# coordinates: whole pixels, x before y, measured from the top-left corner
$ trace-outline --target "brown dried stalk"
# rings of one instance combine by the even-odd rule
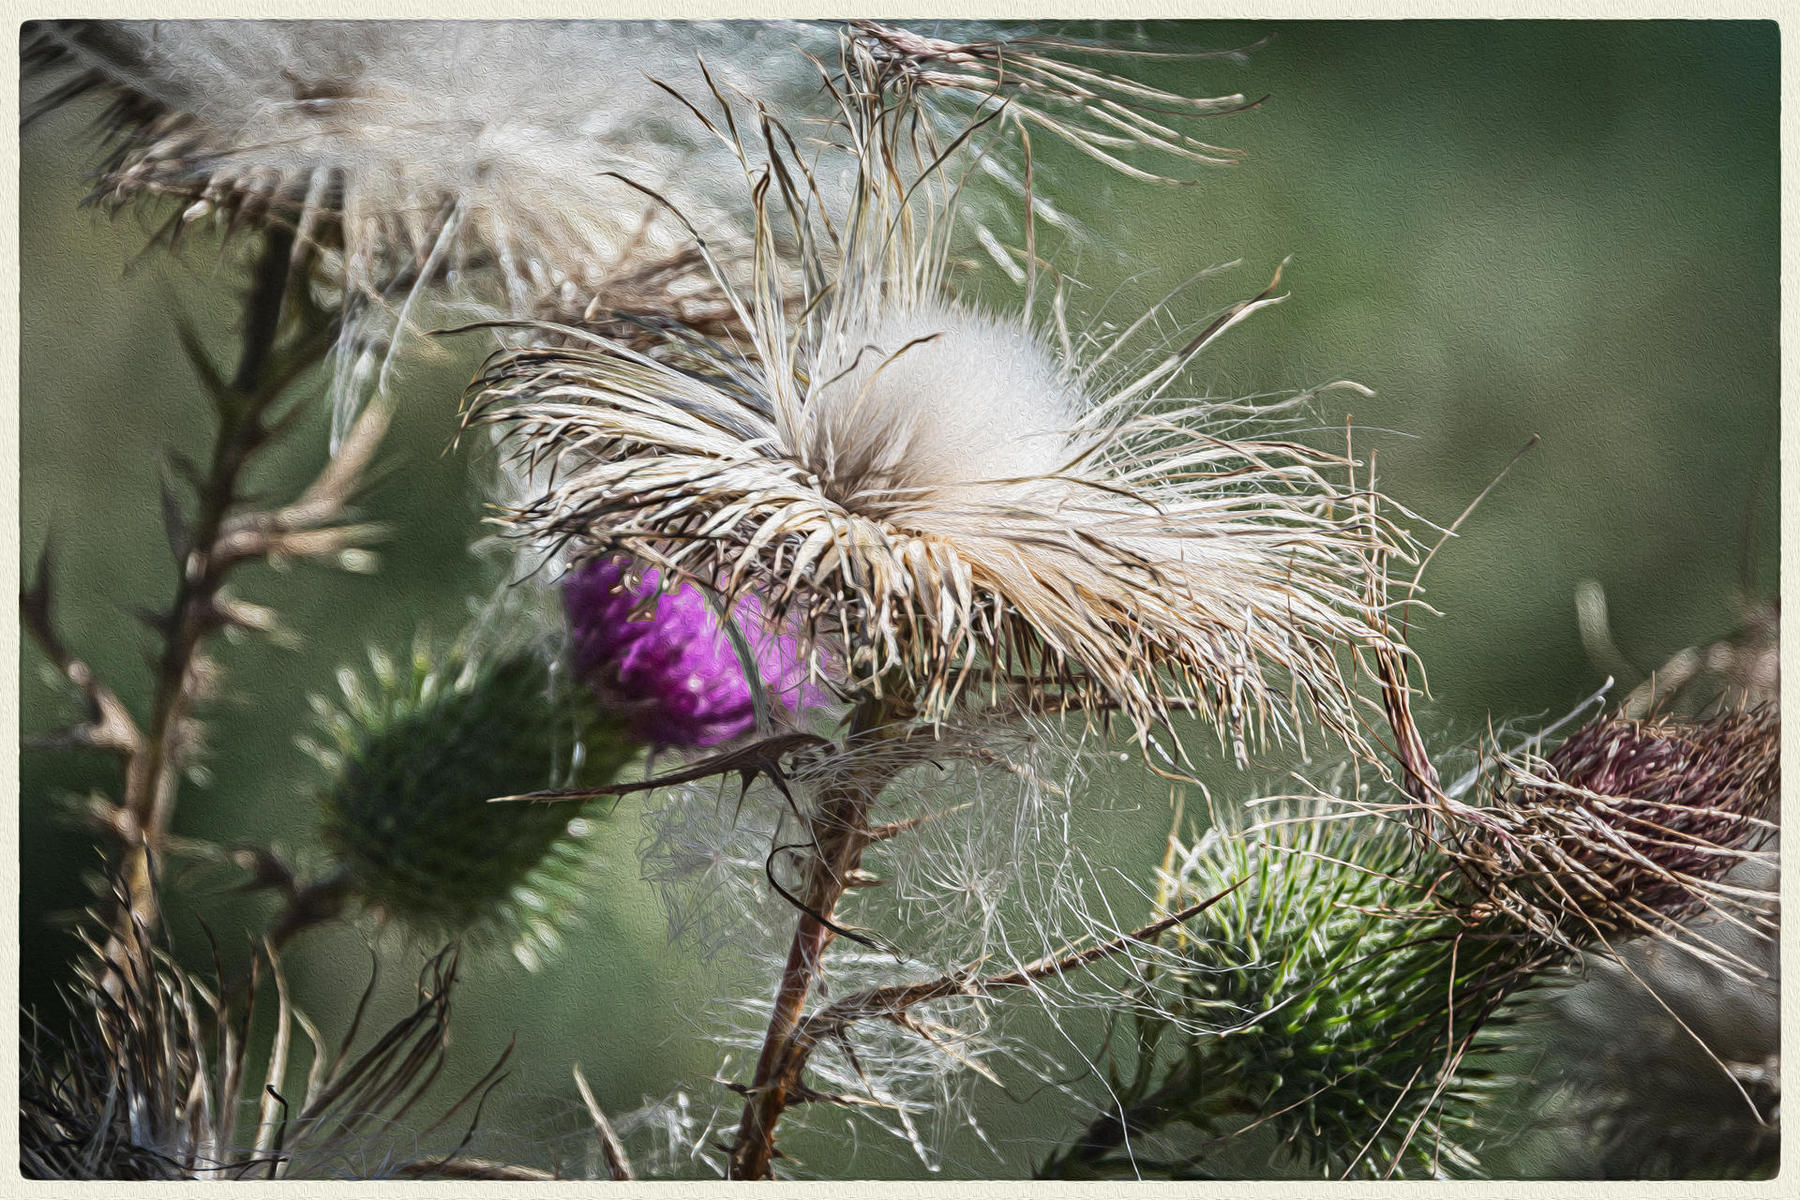
[[[821,970],[824,953],[840,929],[833,921],[836,907],[853,882],[863,852],[871,842],[868,820],[869,808],[895,769],[891,758],[864,755],[863,762],[851,768],[824,795],[809,825],[814,849],[801,906],[802,914],[778,983],[773,1010],[728,1163],[728,1179],[769,1179],[776,1125],[801,1088],[800,1078],[810,1046],[800,1037],[805,1003]],[[901,735],[896,700],[869,700],[853,714],[845,744],[846,752],[862,751]]]
[[[369,539],[373,528],[344,523],[343,516],[386,429],[388,412],[381,404],[367,408],[332,459],[302,495],[289,505],[266,511],[243,511],[243,478],[251,462],[293,426],[305,405],[277,412],[279,402],[299,377],[322,360],[336,336],[337,320],[311,304],[305,287],[312,257],[288,229],[270,227],[252,282],[238,367],[229,382],[212,366],[189,331],[179,333],[217,413],[220,424],[205,469],[177,456],[174,461],[196,491],[196,510],[190,519],[167,488],[163,502],[166,531],[177,568],[176,594],[168,610],[146,618],[164,639],[155,669],[148,717],[142,725],[58,636],[51,619],[51,577],[47,553],[32,584],[21,590],[21,620],[46,655],[82,694],[90,711],[86,723],[45,740],[50,744],[99,747],[121,755],[125,763],[123,798],[99,820],[118,840],[110,871],[123,881],[134,921],[153,927],[157,914],[154,859],[163,848],[173,817],[180,777],[197,745],[196,706],[208,689],[207,642],[221,630],[236,628],[268,634],[277,630],[270,610],[232,598],[225,589],[231,571],[246,562],[287,557],[331,559]],[[129,925],[116,923],[121,932],[111,948],[130,954]]]
[[[615,1182],[633,1181],[636,1177],[624,1148],[612,1126],[594,1096],[592,1090],[578,1064],[573,1067],[573,1076],[584,1104],[595,1127],[610,1176]]]

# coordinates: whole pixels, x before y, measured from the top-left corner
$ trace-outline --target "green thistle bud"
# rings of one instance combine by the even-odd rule
[[[1314,1177],[1438,1175],[1470,1172],[1477,1162],[1465,1142],[1477,1108],[1495,1087],[1490,1052],[1505,1044],[1498,1007],[1534,966],[1528,944],[1467,930],[1432,892],[1441,870],[1397,823],[1299,820],[1247,833],[1214,832],[1174,856],[1165,906],[1174,909],[1236,887],[1189,928],[1168,934],[1184,965],[1147,982],[1150,1011],[1138,1018],[1137,1074],[1115,1084],[1116,1105],[1042,1168],[1045,1175],[1076,1178],[1136,1174],[1200,1178],[1262,1173],[1272,1161]]]
[[[1489,806],[1447,808],[1425,837],[1399,821],[1286,820],[1243,835],[1214,830],[1192,848],[1172,848],[1163,904],[1171,911],[1225,893],[1200,919],[1167,935],[1183,964],[1145,980],[1134,1074],[1114,1080],[1108,1109],[1042,1169],[1061,1178],[1137,1174],[1207,1177],[1266,1171],[1271,1160],[1334,1176],[1468,1173],[1477,1165],[1469,1138],[1481,1103],[1501,1085],[1492,1053],[1511,1046],[1510,1030],[1537,1012],[1525,990],[1564,979],[1585,953],[1650,935],[1727,968],[1742,961],[1682,925],[1707,911],[1733,916],[1745,932],[1772,931],[1774,895],[1726,877],[1772,839],[1779,792],[1778,718],[1772,709],[1722,712],[1703,720],[1600,718],[1579,729],[1548,755],[1499,756],[1484,763]]]
[[[528,966],[559,942],[558,934],[582,899],[596,812],[566,804],[490,803],[490,799],[538,790],[605,783],[638,750],[601,719],[577,688],[565,685],[539,656],[524,651],[473,660],[459,649],[437,662],[421,645],[403,673],[384,655],[372,654],[373,681],[340,670],[341,707],[314,697],[331,744],[313,749],[334,775],[322,798],[323,835],[363,903],[432,937],[466,934],[511,940],[515,954]]]

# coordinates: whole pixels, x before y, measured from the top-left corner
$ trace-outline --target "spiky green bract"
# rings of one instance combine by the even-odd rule
[[[1074,1144],[1053,1156],[1041,1173],[1061,1177],[1129,1176],[1216,1177],[1280,1169],[1326,1177],[1459,1174],[1477,1165],[1468,1135],[1476,1109],[1493,1084],[1492,1052],[1505,1045],[1503,1001],[1544,962],[1522,939],[1485,937],[1436,896],[1443,865],[1420,854],[1404,827],[1386,822],[1303,819],[1236,833],[1210,832],[1191,848],[1173,847],[1165,887],[1170,910],[1239,885],[1189,928],[1173,935],[1184,967],[1146,982],[1160,1015],[1136,1017],[1137,1062],[1112,1080],[1113,1103]]]
[[[597,714],[579,689],[556,677],[540,655],[522,651],[472,659],[456,650],[438,660],[421,647],[402,669],[377,653],[372,681],[341,670],[342,707],[315,699],[332,745],[318,752],[334,776],[322,799],[324,836],[363,902],[431,937],[465,934],[511,940],[514,951],[528,966],[559,942],[559,932],[582,899],[595,811],[566,804],[490,803],[492,799],[546,789],[606,783],[638,750]]]

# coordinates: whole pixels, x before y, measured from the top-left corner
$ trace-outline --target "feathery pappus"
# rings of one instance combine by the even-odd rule
[[[936,722],[967,697],[1032,706],[1117,708],[1143,738],[1178,708],[1197,707],[1237,743],[1298,731],[1309,716],[1360,746],[1359,719],[1340,656],[1394,643],[1365,603],[1372,560],[1409,553],[1405,534],[1369,514],[1373,500],[1328,480],[1348,459],[1290,442],[1232,440],[1216,432],[1220,406],[1165,396],[1192,356],[1226,328],[1278,298],[1269,292],[1235,306],[1142,376],[1109,388],[1021,313],[997,314],[955,299],[945,281],[959,182],[940,167],[952,149],[902,101],[909,77],[853,38],[846,43],[835,139],[850,162],[851,198],[841,223],[811,199],[828,163],[802,161],[766,109],[754,114],[771,151],[765,162],[742,144],[755,215],[754,281],[746,290],[715,272],[747,333],[732,343],[674,329],[649,352],[602,336],[497,355],[472,387],[467,421],[506,427],[525,473],[545,486],[509,514],[517,529],[583,557],[623,553],[673,580],[717,590],[727,606],[754,595],[768,617],[799,630],[806,645],[838,644],[842,691],[893,698],[904,710]],[[747,140],[746,123],[727,106],[714,129]]]
[[[1121,47],[1015,36],[965,23],[966,43],[871,22],[727,21],[78,21],[29,22],[23,33],[25,68],[45,85],[30,110],[41,114],[90,92],[109,100],[91,201],[112,211],[163,200],[177,205],[164,230],[172,243],[191,225],[216,219],[230,231],[276,225],[294,233],[297,253],[322,248],[345,314],[333,384],[342,423],[371,389],[386,389],[397,345],[424,320],[426,300],[448,299],[466,313],[595,323],[615,333],[672,319],[705,328],[733,315],[665,212],[634,187],[666,195],[724,256],[747,237],[728,200],[738,169],[733,155],[695,123],[675,96],[733,95],[786,114],[795,128],[830,117],[818,62],[851,36],[926,94],[955,98],[958,112],[997,96],[1013,100],[1012,113],[1115,163],[1136,147],[1183,162],[1227,161],[1230,155],[1130,110],[1146,100],[1184,117],[1230,110],[1244,97],[1188,98],[1160,92],[1079,63],[1080,56],[1124,53]]]

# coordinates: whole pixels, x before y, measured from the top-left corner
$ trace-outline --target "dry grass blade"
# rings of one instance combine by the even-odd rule
[[[582,1099],[593,1122],[601,1143],[610,1176],[615,1181],[628,1181],[636,1178],[625,1151],[605,1114],[596,1100],[589,1085],[578,1064],[573,1067],[573,1075]]]
[[[256,958],[274,972],[279,1004],[269,1045],[258,1050],[256,971],[246,990],[207,990],[178,966],[142,925],[137,953],[114,957],[94,938],[84,936],[80,975],[67,994],[70,1022],[66,1036],[29,1015],[21,1030],[21,1172],[39,1179],[216,1179],[341,1177],[391,1173],[413,1178],[544,1178],[544,1172],[462,1156],[476,1124],[450,1152],[412,1159],[400,1151],[409,1140],[419,1144],[498,1083],[505,1056],[459,1100],[421,1130],[407,1131],[404,1119],[429,1093],[443,1064],[454,959],[447,951],[428,964],[419,1006],[352,1060],[356,1021],[335,1056],[290,1000],[273,951]],[[313,1053],[303,1093],[289,1090],[291,1031],[295,1021],[308,1033]],[[245,1111],[257,1120],[252,1144],[239,1144],[236,1119]],[[246,1068],[254,1053],[268,1068],[252,1081]]]
[[[801,1042],[808,1047],[827,1037],[837,1037],[845,1026],[869,1019],[911,1020],[913,1009],[954,995],[984,996],[996,991],[1030,987],[1038,982],[1085,968],[1138,943],[1149,943],[1209,909],[1241,886],[1242,882],[1114,939],[1078,950],[1069,948],[1010,971],[980,976],[978,963],[956,973],[926,982],[873,989],[836,1001],[808,1017],[801,1028]]]

